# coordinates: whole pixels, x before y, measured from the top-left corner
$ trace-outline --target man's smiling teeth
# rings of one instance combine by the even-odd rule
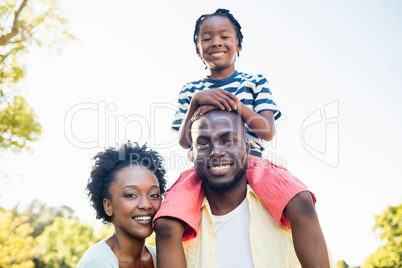
[[[151,217],[149,216],[142,216],[138,217],[134,217],[134,220],[141,221],[147,221],[151,220]]]
[[[230,165],[224,165],[220,166],[216,166],[212,167],[211,165],[210,169],[213,170],[220,170],[225,169],[230,167]]]

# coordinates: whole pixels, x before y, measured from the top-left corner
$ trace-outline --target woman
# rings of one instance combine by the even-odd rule
[[[113,223],[115,230],[112,236],[97,243],[87,250],[78,264],[77,268],[100,267],[156,267],[156,252],[155,247],[145,244],[145,239],[153,233],[152,220],[160,206],[162,197],[166,189],[165,170],[162,164],[163,159],[157,152],[150,149],[145,145],[140,146],[136,143],[127,142],[118,149],[110,148],[98,153],[94,158],[95,162],[86,188],[91,204],[96,211],[96,218],[101,220],[105,223]]]

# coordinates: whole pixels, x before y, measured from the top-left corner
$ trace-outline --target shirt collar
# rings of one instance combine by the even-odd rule
[[[255,197],[257,197],[255,193],[252,189],[248,183],[247,186],[247,192],[246,196],[249,200],[250,202],[250,198]],[[201,205],[201,211],[205,206],[206,208],[209,212],[211,214],[212,214],[211,212],[209,203],[206,197],[204,197],[204,198]]]

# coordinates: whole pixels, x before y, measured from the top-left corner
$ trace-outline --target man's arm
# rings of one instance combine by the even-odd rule
[[[166,217],[162,217],[155,220],[156,245],[157,255],[157,264],[158,268],[186,268],[186,261],[183,247],[182,243],[182,239],[186,224],[182,221],[175,218]]]
[[[314,206],[311,194],[308,192],[301,192],[290,200],[284,211],[285,214],[288,218],[291,224],[294,247],[298,258],[303,268],[323,268],[330,267],[327,247],[319,222],[317,214]]]

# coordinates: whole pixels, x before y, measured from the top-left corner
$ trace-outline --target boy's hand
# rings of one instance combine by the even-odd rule
[[[192,143],[191,138],[191,131],[190,127],[194,116],[193,116],[197,109],[204,105],[208,105],[210,107],[205,107],[201,109],[197,113],[204,113],[207,111],[215,109],[228,110],[228,111],[237,110],[242,103],[231,93],[219,88],[213,89],[205,89],[195,94],[191,100],[185,117],[180,128],[179,133],[179,144],[184,148],[190,148]]]
[[[206,105],[211,105],[217,107],[218,109],[231,111],[232,110],[236,110],[238,106],[238,100],[236,96],[229,92],[220,88],[216,88],[214,89],[206,89],[201,91],[194,95],[193,100],[196,101],[199,106]]]
[[[191,119],[191,121],[195,121],[196,120],[201,116],[209,112],[210,111],[214,110],[218,110],[219,108],[213,105],[202,105],[195,111]]]

